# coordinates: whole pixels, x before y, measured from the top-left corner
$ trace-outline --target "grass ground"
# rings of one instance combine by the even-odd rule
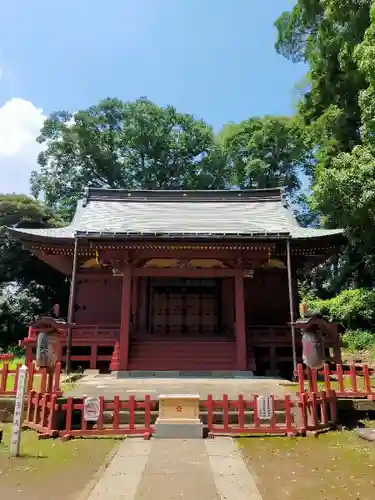
[[[67,500],[75,498],[86,486],[103,463],[108,455],[117,443],[116,439],[107,439],[73,440],[65,443],[60,440],[37,440],[37,433],[30,431],[23,431],[21,443],[21,458],[9,458],[9,444],[11,428],[10,424],[0,424],[4,430],[3,442],[0,446],[0,497],[9,500],[40,500],[44,498],[50,498],[54,500]]]
[[[375,446],[359,439],[354,432],[344,431],[324,434],[317,438],[274,438],[270,437],[260,438],[244,438],[239,440],[246,461],[250,469],[256,478],[263,500],[287,499],[300,500],[343,500],[350,499],[371,500],[375,499]]]

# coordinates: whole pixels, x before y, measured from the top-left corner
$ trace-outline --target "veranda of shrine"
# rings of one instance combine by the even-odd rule
[[[59,322],[58,359],[64,363],[68,356],[74,366],[129,374],[173,371],[183,373],[237,373],[262,375],[279,374],[290,377],[294,365],[302,360],[301,333],[293,324],[298,316],[299,301],[297,291],[297,278],[335,253],[343,242],[341,230],[307,229],[299,226],[286,202],[282,189],[239,191],[140,191],[88,189],[85,198],[78,203],[76,214],[71,224],[64,228],[42,229],[10,229],[11,234],[36,256],[71,279],[71,290],[67,322]],[[341,362],[340,341],[336,325],[327,324],[324,339],[326,354],[332,361]],[[22,342],[26,349],[28,362],[35,357],[37,325]],[[42,322],[40,330],[46,329]]]

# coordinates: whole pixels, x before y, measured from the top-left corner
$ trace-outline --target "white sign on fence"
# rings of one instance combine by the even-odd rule
[[[99,418],[100,414],[100,398],[98,397],[87,397],[84,402],[84,420],[87,422],[97,422]]]
[[[257,402],[258,418],[261,420],[270,420],[272,416],[273,410],[273,400],[272,396],[268,395],[266,396],[259,396],[257,400]]]
[[[10,446],[10,455],[15,457],[19,456],[21,435],[21,429],[23,414],[26,385],[27,373],[27,368],[24,364],[19,370],[18,381],[14,414],[12,433],[11,441]]]

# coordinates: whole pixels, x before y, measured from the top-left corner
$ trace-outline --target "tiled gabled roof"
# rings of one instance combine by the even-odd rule
[[[142,191],[89,189],[85,198],[78,203],[76,213],[71,224],[63,228],[39,229],[10,229],[19,239],[73,239],[75,235],[96,238],[132,238],[136,237],[179,238],[195,237],[200,238],[226,237],[259,238],[287,238],[300,239],[322,237],[342,233],[342,230],[306,229],[299,226],[290,209],[286,206],[282,189],[234,191]]]

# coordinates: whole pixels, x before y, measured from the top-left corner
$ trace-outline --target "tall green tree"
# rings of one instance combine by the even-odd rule
[[[332,161],[318,172],[313,193],[313,201],[316,207],[328,214],[333,223],[346,228],[356,257],[353,263],[360,284],[372,285],[375,274],[375,238],[374,234],[375,218],[375,104],[375,2],[371,9],[371,22],[365,33],[362,41],[355,50],[353,56],[366,81],[366,87],[358,93],[358,103],[361,113],[360,129],[361,133],[361,143],[348,152],[338,154]]]
[[[218,140],[227,153],[229,165],[231,169],[230,182],[241,188],[270,188],[280,186],[285,186],[289,194],[296,196],[300,188],[303,176],[310,176],[310,151],[306,143],[304,132],[304,126],[294,118],[289,117],[267,116],[262,118],[253,117],[238,124],[229,124],[224,127],[218,136]]]
[[[291,11],[283,13],[275,23],[278,33],[276,48],[279,53],[293,61],[302,61],[308,63],[308,86],[299,103],[299,115],[311,129],[315,148],[319,147],[323,152],[319,159],[321,164],[326,164],[339,152],[348,152],[361,141],[360,134],[361,113],[358,98],[360,93],[366,86],[365,76],[358,66],[354,53],[358,44],[362,42],[364,34],[370,23],[369,13],[371,0],[298,0]]]
[[[368,168],[370,155],[367,148],[363,149],[364,134],[367,128],[363,114],[371,111],[371,98],[362,106],[368,91],[368,77],[364,65],[359,56],[370,22],[371,0],[298,0],[291,11],[283,13],[276,22],[278,37],[276,48],[278,52],[293,61],[303,61],[308,64],[308,85],[299,102],[298,117],[304,122],[316,163],[312,171],[313,193],[309,200],[310,206],[326,225],[346,228],[350,241],[340,256],[318,270],[315,275],[321,293],[336,293],[345,286],[367,286],[372,284],[375,269],[368,232],[364,236],[364,229],[369,227],[371,216],[369,211],[372,188],[368,181],[372,178]],[[367,167],[359,170],[357,165],[359,153]]]
[[[140,99],[133,102],[123,102],[117,99],[107,99],[87,109],[73,114],[65,112],[54,113],[45,123],[38,140],[45,148],[38,158],[40,170],[32,175],[32,183],[33,193],[37,196],[42,192],[47,203],[53,207],[66,208],[70,214],[86,186],[96,187],[146,189],[207,189],[224,187],[226,182],[226,158],[216,143],[212,129],[204,122],[188,114],[179,113],[173,106],[160,107],[146,99]]]
[[[12,195],[0,195],[0,347],[6,346],[25,336],[26,330],[25,326],[36,314],[48,311],[54,303],[61,303],[63,313],[67,303],[68,291],[68,284],[64,276],[21,247],[23,246],[11,238],[6,231],[6,227],[20,227],[35,228],[52,227],[58,225],[61,221],[55,217],[53,211],[40,202],[24,195]]]

